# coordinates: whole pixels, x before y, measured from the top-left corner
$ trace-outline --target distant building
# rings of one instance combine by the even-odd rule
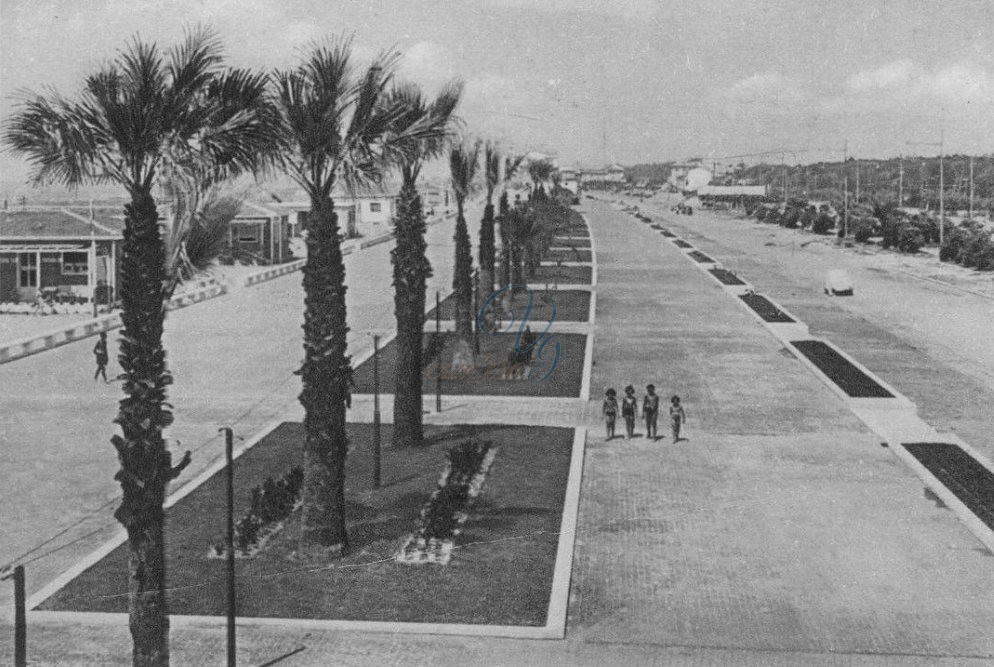
[[[33,301],[42,296],[58,300],[91,300],[96,296],[99,302],[106,303],[113,300],[118,282],[118,264],[123,238],[124,218],[103,214],[90,216],[72,209],[56,207],[0,211],[0,302],[20,302]]]
[[[560,185],[564,188],[569,190],[574,194],[578,194],[579,192],[581,180],[581,174],[579,171],[571,169],[564,169],[559,171]]]
[[[290,260],[289,241],[292,234],[292,227],[289,221],[289,212],[278,210],[275,206],[258,204],[250,201],[245,201],[238,215],[230,222],[227,240],[227,249],[233,257],[242,259],[249,258],[263,264],[279,264]]]
[[[696,167],[688,171],[684,179],[684,183],[681,189],[685,191],[697,192],[702,187],[707,186],[712,180],[712,172],[702,167]]]
[[[582,168],[580,171],[580,180],[581,184],[591,182],[603,182],[622,183],[626,182],[625,173],[624,168],[620,165],[616,164],[612,164],[602,169]]]
[[[351,237],[376,231],[377,228],[387,228],[396,214],[396,203],[397,197],[393,190],[398,191],[400,187],[382,186],[368,191],[351,193],[341,190],[331,193],[341,233]],[[275,201],[257,205],[287,217],[288,233],[290,237],[300,236],[306,228],[307,219],[310,213],[311,203],[299,191],[283,192],[283,197],[272,196]],[[430,207],[422,201],[425,209]]]
[[[692,158],[683,162],[675,163],[670,166],[670,173],[666,183],[679,190],[687,190],[687,180],[688,176],[692,170],[703,168],[703,161],[698,158]]]

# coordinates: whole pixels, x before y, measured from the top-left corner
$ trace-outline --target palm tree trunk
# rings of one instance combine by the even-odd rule
[[[495,230],[494,207],[491,201],[492,196],[489,196],[484,211],[479,234],[480,238],[479,251],[480,282],[479,287],[481,294],[485,299],[493,289],[493,280],[495,264]]]
[[[112,441],[118,453],[120,468],[115,477],[122,487],[123,498],[114,516],[127,530],[129,559],[129,625],[133,640],[133,663],[137,666],[156,666],[169,664],[169,622],[165,595],[164,518],[163,504],[168,483],[179,472],[173,470],[162,432],[172,421],[172,413],[164,403],[168,386],[172,379],[166,367],[162,339],[164,314],[163,289],[165,249],[159,231],[156,206],[148,191],[134,190],[130,204],[125,207],[125,224],[121,262],[122,331],[119,360],[124,375],[123,394],[115,421],[121,428],[121,435],[114,434]]]
[[[396,246],[392,253],[394,275],[397,360],[395,377],[393,445],[402,447],[421,446],[423,442],[422,399],[422,348],[427,279],[432,275],[431,265],[426,256],[425,223],[421,201],[413,181],[405,182],[401,190],[395,229]]]
[[[456,332],[463,341],[472,341],[472,249],[466,221],[464,215],[464,204],[460,199],[457,203],[457,215],[454,240],[455,244],[455,268],[453,282],[455,301],[455,318]]]
[[[307,261],[303,270],[303,283],[305,295],[304,332],[305,359],[301,373],[303,387],[299,399],[305,411],[304,479],[302,493],[303,503],[299,549],[302,555],[323,555],[329,552],[344,552],[348,547],[344,510],[344,469],[347,446],[345,429],[346,399],[352,372],[347,351],[347,342],[345,269],[340,245],[338,221],[332,200],[325,196],[312,196],[307,233]]]
[[[502,259],[501,270],[500,286],[505,287],[511,284],[511,237],[509,227],[509,205],[507,193],[505,190],[501,195],[499,201],[499,215]]]

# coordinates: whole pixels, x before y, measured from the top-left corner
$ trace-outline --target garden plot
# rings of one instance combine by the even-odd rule
[[[432,343],[434,332],[425,334],[425,349],[440,349],[436,356],[425,359],[423,390],[426,397],[434,394],[438,375],[442,374],[442,393],[448,395],[478,395],[556,397],[580,397],[586,341],[586,336],[581,334],[556,334],[554,323],[550,335],[556,336],[547,342],[540,358],[537,349],[532,355],[530,363],[522,366],[513,360],[518,329],[496,336],[478,335],[480,350],[475,363],[461,364],[454,362],[459,337],[453,332],[441,332],[439,344]],[[381,349],[378,357],[381,393],[393,393],[396,360],[396,341],[392,341]],[[370,394],[374,392],[373,361],[372,356],[355,370],[356,393]],[[532,331],[537,336],[543,332],[544,323],[533,319]],[[554,348],[557,341],[560,346],[559,360],[555,368],[551,368],[556,353]]]
[[[793,323],[796,321],[775,305],[765,297],[761,295],[753,293],[749,293],[738,296],[742,300],[766,322],[773,323]]]
[[[924,466],[972,512],[987,526],[994,531],[994,474],[957,445],[948,443],[902,443],[903,447],[910,453]]]
[[[552,315],[552,304],[556,305],[556,321],[569,321],[584,322],[589,320],[591,292],[585,290],[533,290],[534,296],[529,321],[547,323]],[[510,307],[518,321],[524,316],[529,302],[529,294],[525,292],[518,292],[511,298]],[[452,294],[441,302],[440,319],[444,321],[453,320],[455,300]],[[504,312],[500,296],[487,307],[490,313],[501,316],[505,328],[510,322],[510,315]],[[427,326],[430,330],[435,317],[434,307],[426,318]]]
[[[791,341],[791,345],[800,352],[835,384],[849,396],[855,398],[895,398],[892,394],[833,348],[822,341],[814,340]]]
[[[382,448],[382,487],[374,490],[370,485],[373,426],[350,424],[347,429],[351,448],[346,471],[346,500],[351,550],[342,558],[315,563],[295,561],[300,514],[298,509],[260,552],[236,562],[238,612],[240,617],[256,617],[542,626],[546,621],[574,437],[573,429],[501,426],[426,427],[426,447],[415,449]],[[224,559],[208,558],[208,551],[224,532],[225,473],[219,472],[167,510],[166,551],[170,614],[224,616],[226,584]],[[417,528],[420,510],[432,494],[445,464],[446,451],[469,440],[491,442],[497,454],[454,543],[449,565],[408,565],[395,560],[406,538]],[[123,543],[40,605],[43,610],[128,613],[127,548]],[[253,489],[272,476],[285,474],[302,460],[303,424],[285,422],[244,454],[235,463],[236,517],[247,511]],[[383,425],[383,442],[390,443],[391,426]]]

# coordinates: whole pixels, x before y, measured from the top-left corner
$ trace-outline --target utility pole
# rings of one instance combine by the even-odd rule
[[[903,155],[899,157],[899,180],[898,203],[898,207],[903,207]]]
[[[857,159],[855,164],[856,168],[855,200],[855,201],[858,206],[860,199],[860,161]]]
[[[783,192],[784,206],[786,211],[787,201],[787,171],[785,161],[785,152],[781,152],[782,173],[783,185]]]
[[[940,130],[939,154],[940,168],[940,194],[940,216],[939,227],[940,237],[939,242],[940,248],[944,243],[944,167],[943,160],[944,154],[943,150],[944,134],[944,130]]]
[[[974,202],[974,159],[972,154],[969,159],[969,214],[968,219],[973,220]]]
[[[846,139],[844,146],[844,158],[843,162],[844,188],[843,217],[843,238],[847,237],[848,231],[848,168],[847,164],[848,158],[848,143]]]

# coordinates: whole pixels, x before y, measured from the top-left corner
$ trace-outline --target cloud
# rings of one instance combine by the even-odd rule
[[[756,74],[739,81],[726,91],[725,95],[730,101],[740,104],[757,104],[772,105],[795,104],[802,102],[809,96],[803,87],[796,81],[777,72],[767,72]]]
[[[829,100],[826,105],[830,108],[860,110],[890,105],[900,105],[904,107],[921,106],[927,108],[938,105],[948,112],[954,113],[968,109],[979,109],[994,105],[994,74],[980,66],[968,61],[955,62],[933,70],[927,70],[906,59],[891,62],[877,68],[860,72],[850,77],[842,94]]]
[[[577,13],[592,14],[611,17],[646,18],[655,14],[658,8],[656,0],[614,0],[607,2],[600,0],[545,0],[538,2],[531,0],[486,0],[486,4],[493,7],[534,10],[549,13]]]
[[[400,68],[401,75],[414,81],[431,90],[435,90],[456,76],[456,69],[454,65],[456,59],[452,51],[440,44],[430,41],[421,41],[404,50]]]
[[[862,92],[905,84],[910,80],[914,72],[914,65],[909,59],[902,59],[891,62],[875,69],[858,73],[850,77],[847,81],[847,87],[853,92]]]

